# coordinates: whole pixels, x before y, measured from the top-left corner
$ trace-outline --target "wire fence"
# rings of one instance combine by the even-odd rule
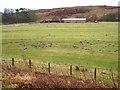
[[[14,66],[23,69],[21,68],[26,69],[30,69],[36,72],[46,73],[53,74],[60,76],[70,76],[84,80],[90,79],[88,80],[94,80],[104,83],[109,84],[113,84],[114,86],[118,86],[118,82],[117,84],[118,79],[118,75],[117,73],[112,71],[112,68],[109,69],[93,67],[88,67],[76,65],[60,64],[48,63],[36,61],[28,60],[24,60],[12,58],[10,59],[2,59],[2,65],[7,65],[11,67],[13,67]]]

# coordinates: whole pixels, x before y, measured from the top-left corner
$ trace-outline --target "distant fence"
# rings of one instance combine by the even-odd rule
[[[3,59],[2,62],[3,65],[7,65],[12,67],[14,66],[20,68],[27,69],[31,69],[31,70],[43,73],[55,74],[61,76],[70,76],[75,77],[81,79],[86,79],[84,80],[88,79],[95,80],[109,84],[114,84],[116,86],[118,85],[117,80],[118,80],[117,73],[113,72],[112,69],[106,69],[100,68],[94,67],[96,68],[90,67],[85,67],[77,65],[66,65],[68,64],[64,65],[62,64],[46,63],[37,61],[27,60],[20,60],[16,59],[15,61],[15,58],[11,58],[13,59]]]

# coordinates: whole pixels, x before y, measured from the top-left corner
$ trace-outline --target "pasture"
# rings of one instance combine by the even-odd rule
[[[114,22],[103,22],[99,23],[53,23],[47,24],[49,23],[43,24],[21,24],[7,25],[3,25],[2,38],[2,54],[3,58],[10,58],[12,57],[22,59],[29,59],[41,62],[49,62],[57,64],[68,64],[85,66],[94,67],[111,68],[111,66],[114,71],[117,71],[118,67],[118,23]]]

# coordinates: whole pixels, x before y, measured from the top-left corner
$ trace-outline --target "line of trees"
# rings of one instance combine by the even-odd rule
[[[94,14],[94,15],[86,17],[88,21],[94,20],[103,21],[120,21],[120,17],[119,19],[120,15],[119,13],[109,13],[111,14],[106,14],[102,16],[99,17]]]
[[[99,21],[120,21],[120,17],[119,19],[120,15],[119,13],[110,13],[112,14],[107,14],[102,16],[102,17],[99,18]]]
[[[23,8],[15,9],[15,10],[10,8],[6,8],[5,7],[4,12],[2,15],[2,20],[3,24],[7,24],[20,23],[34,22],[38,19],[37,18],[35,11],[30,9]]]

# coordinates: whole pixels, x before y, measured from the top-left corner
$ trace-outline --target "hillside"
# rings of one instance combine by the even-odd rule
[[[39,18],[44,19],[59,19],[65,17],[99,17],[103,16],[107,14],[110,14],[117,13],[119,8],[120,8],[120,7],[114,6],[77,6],[75,7],[67,7],[61,8],[47,9],[40,9],[36,11]]]

